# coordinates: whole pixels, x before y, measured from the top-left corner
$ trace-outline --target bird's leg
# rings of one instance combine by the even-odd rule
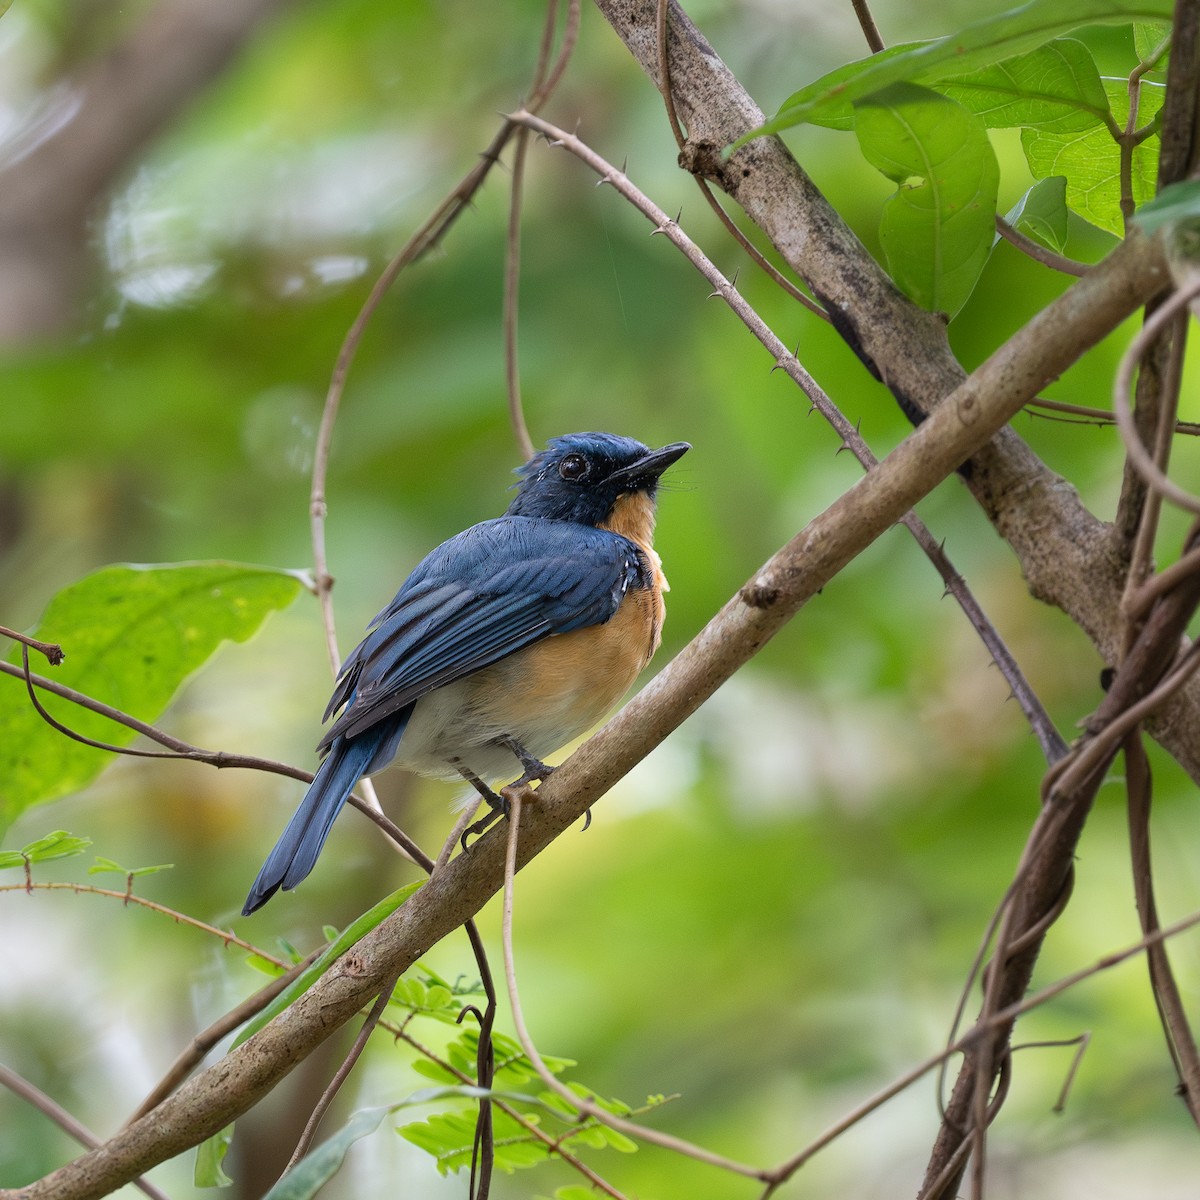
[[[467,840],[469,836],[480,837],[499,817],[508,815],[509,805],[506,799],[492,790],[485,782],[458,759],[453,758],[448,761],[479,794],[489,807],[487,812],[478,820],[465,829],[460,839],[460,843],[464,852],[468,849]]]
[[[525,772],[521,778],[508,786],[514,788],[523,787],[534,781],[542,782],[557,769],[542,762],[528,753],[522,745],[510,735],[502,735],[498,740],[518,758]],[[585,815],[584,832],[590,827],[592,816],[590,807]]]
[[[519,741],[510,735],[504,734],[497,738],[497,742],[509,749],[525,769],[522,777],[507,786],[515,788],[523,787],[534,781],[541,782],[548,778],[555,769],[530,754]]]

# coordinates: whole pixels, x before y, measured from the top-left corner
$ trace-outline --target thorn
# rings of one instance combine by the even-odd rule
[[[622,164],[619,172],[623,175],[627,174],[628,156],[626,155],[623,159]]]
[[[735,270],[730,281],[731,288],[736,289],[737,281],[740,274],[740,265]]]
[[[677,217],[675,218],[675,222],[677,225],[681,223],[682,213],[682,207],[680,207],[677,212]]]

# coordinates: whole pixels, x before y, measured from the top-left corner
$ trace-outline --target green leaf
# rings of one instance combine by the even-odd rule
[[[1062,174],[1067,180],[1066,199],[1070,208],[1100,228],[1121,236],[1125,230],[1120,205],[1120,148],[1105,128],[1095,127],[1089,131],[1069,133],[1032,129],[1022,130],[1022,143],[1031,173],[1039,180]],[[1155,194],[1159,138],[1155,133],[1134,147],[1132,158],[1132,195],[1135,205],[1143,203]],[[1164,89],[1161,85],[1142,81],[1137,125],[1142,128],[1154,121],[1163,103]],[[1105,80],[1104,84],[1118,125],[1124,127],[1128,114],[1128,90],[1125,80]]]
[[[843,95],[843,86],[852,83],[868,65],[876,66],[930,44],[927,40],[894,44],[868,58],[844,64],[823,76],[810,87],[825,89],[833,99],[819,111],[807,118],[807,123],[844,131],[853,130],[855,122],[855,98]],[[735,143],[735,147],[764,132],[773,132],[772,126],[765,126]],[[785,107],[802,94],[798,93],[785,102]]]
[[[339,1170],[351,1145],[374,1132],[391,1110],[390,1105],[356,1112],[339,1131],[307,1155],[293,1168],[285,1173],[265,1196],[263,1200],[310,1200]]]
[[[228,1187],[233,1181],[225,1172],[222,1165],[231,1143],[233,1126],[230,1125],[198,1145],[194,1170],[194,1182],[196,1187]]]
[[[1140,63],[1154,63],[1149,73],[1151,77],[1164,75],[1167,63],[1169,47],[1164,48],[1171,34],[1171,25],[1166,22],[1136,22],[1133,27],[1135,52]]]
[[[231,1048],[241,1045],[288,1007],[314,984],[343,952],[348,950],[382,922],[424,885],[425,880],[418,880],[393,892],[355,920],[326,948],[324,952],[260,1013],[242,1029],[233,1042]]]
[[[35,636],[62,644],[69,657],[55,672],[53,680],[144,721],[157,720],[185,679],[205,662],[224,640],[244,641],[252,635],[270,612],[290,604],[303,586],[297,574],[267,567],[214,562],[156,566],[113,566],[98,570],[60,592],[49,604]],[[0,833],[23,810],[87,785],[108,763],[113,755],[69,739],[44,722],[30,704],[23,679],[0,675]],[[84,736],[118,745],[128,744],[137,735],[126,727],[42,690],[38,698],[57,719]],[[20,663],[20,650],[14,650],[8,661]]]
[[[473,1153],[476,1122],[475,1109],[432,1114],[424,1120],[400,1127],[397,1131],[401,1136],[433,1157],[438,1170],[443,1175],[468,1167]],[[496,1168],[509,1173],[545,1162],[550,1155],[549,1147],[507,1113],[493,1109],[493,1131]],[[526,1113],[526,1120],[538,1124],[536,1117]]]
[[[1033,185],[1006,216],[1007,222],[1022,233],[1059,254],[1064,252],[1068,234],[1068,214],[1066,202],[1067,180],[1062,176],[1051,176]]]
[[[1147,233],[1154,232],[1165,225],[1200,216],[1200,180],[1187,180],[1168,185],[1154,198],[1141,207],[1135,215],[1135,221]]]
[[[1023,6],[974,23],[955,34],[932,41],[906,46],[902,52],[878,54],[826,76],[790,96],[773,119],[734,142],[735,148],[756,137],[806,123],[827,123],[830,118],[847,117],[851,104],[895,83],[906,82],[929,84],[947,77],[968,74],[1034,50],[1048,41],[1086,25],[1140,21],[1170,21],[1173,9],[1172,0],[1032,0]]]
[[[937,89],[980,117],[989,128],[1031,126],[1064,132],[1086,130],[1111,120],[1109,103],[1096,64],[1088,47],[1073,38],[1059,38],[1025,54],[986,66],[970,74],[956,74],[938,81]]]
[[[995,208],[999,171],[983,122],[956,103],[929,90],[909,84],[897,84],[862,101],[857,108],[856,132],[863,154],[879,171],[902,186],[885,204],[880,235],[889,270],[897,285],[924,308],[953,315],[969,297],[993,245]]]
[[[20,867],[37,862],[44,862],[82,854],[92,843],[90,839],[77,837],[63,830],[55,831],[24,846],[20,851],[0,852],[0,869]]]
[[[131,869],[126,868],[112,860],[101,856],[96,856],[96,864],[88,868],[88,874],[115,873],[127,878],[143,876],[174,868],[174,864],[163,864]]]
[[[306,970],[299,975],[261,1012],[243,1027],[231,1045],[231,1049],[241,1045],[288,1007],[317,981],[341,954],[348,950],[370,931],[379,925],[406,900],[424,885],[425,880],[418,880],[390,894],[349,925]]]

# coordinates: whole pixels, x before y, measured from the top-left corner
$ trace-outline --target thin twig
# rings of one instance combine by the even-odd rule
[[[228,930],[219,928],[164,905],[139,896],[128,891],[120,891],[87,884],[63,881],[31,881],[27,883],[0,885],[0,892],[67,891],[83,895],[97,895],[119,900],[126,904],[134,904],[168,917],[176,923],[186,925],[217,938],[227,946],[235,946],[264,959],[284,969],[290,968],[290,964],[273,956]]]
[[[1200,1056],[1164,942],[1153,942],[1147,947],[1147,963],[1152,989],[1168,1048],[1180,1082],[1178,1091],[1195,1122],[1200,1126]],[[1154,934],[1160,928],[1154,890],[1150,843],[1151,773],[1140,731],[1134,730],[1125,741],[1126,778],[1131,862],[1137,911],[1144,935]]]
[[[1124,607],[1126,619],[1134,623],[1146,614],[1155,601],[1180,584],[1184,579],[1200,570],[1200,545],[1182,555],[1175,563],[1147,579],[1137,590],[1128,596]]]
[[[1182,309],[1162,332],[1147,342],[1146,349],[1152,355],[1150,369],[1139,374],[1132,424],[1134,429],[1154,421],[1152,459],[1159,472],[1165,475],[1169,467],[1173,431],[1181,391],[1188,316]],[[1140,511],[1131,549],[1121,601],[1122,633],[1118,649],[1119,663],[1133,644],[1139,627],[1134,614],[1136,596],[1154,570],[1154,549],[1160,525],[1163,495],[1143,479],[1140,487],[1128,492],[1131,503],[1140,495]],[[1136,466],[1129,472],[1131,460],[1127,458],[1126,472],[1136,477]]]
[[[40,641],[4,626],[0,625],[0,635],[14,640],[40,652],[48,661],[51,666],[58,666],[65,660],[65,654],[61,646],[57,644]]]
[[[691,167],[692,156],[679,120],[672,87],[668,34],[668,0],[657,0],[656,29],[660,88],[669,122],[680,154],[680,164],[688,169],[714,214],[756,265],[779,287],[815,315],[828,322],[829,318],[823,307],[815,302],[773,265],[741,229],[716,198],[706,179]]]
[[[354,1066],[362,1055],[370,1035],[376,1027],[389,1002],[399,977],[395,976],[382,990],[365,1018],[353,1044],[316,1104],[283,1173],[291,1170],[307,1153],[323,1118]]]
[[[1035,397],[1028,402],[1027,409],[1040,409],[1052,412],[1059,412],[1080,418],[1076,423],[1108,427],[1117,424],[1111,409],[1103,409]],[[1200,436],[1200,423],[1177,420],[1172,427],[1174,433],[1189,436]],[[1036,412],[1030,412],[1030,416],[1041,416]]]
[[[529,135],[528,129],[519,129],[516,134],[513,157],[505,266],[505,282],[503,298],[503,320],[505,371],[510,421],[522,458],[528,460],[534,455],[534,449],[522,407],[518,358],[518,330],[522,199]]]
[[[521,129],[516,133],[513,162],[505,264],[505,283],[503,301],[503,319],[506,380],[510,420],[521,456],[525,459],[533,457],[534,449],[525,418],[521,399],[518,360],[518,328],[522,195],[527,155],[528,131]],[[555,68],[556,77],[552,83],[548,77],[557,13],[557,0],[549,0],[533,81],[534,96],[548,97],[565,65],[578,30],[579,0],[574,0],[563,51]]]
[[[570,151],[639,210],[691,262],[759,342],[774,356],[776,368],[784,370],[842,439],[843,443],[868,472],[879,463],[859,432],[753,308],[680,227],[624,175],[576,137],[527,112],[517,112],[509,118],[540,133],[552,143]],[[963,606],[973,627],[980,633],[990,654],[1001,670],[1032,728],[1036,731],[1049,762],[1061,753],[1062,741],[1041,704],[997,632],[946,559],[937,542],[913,511],[901,519],[933,559],[952,593]]]
[[[131,757],[178,759],[199,762],[221,769],[237,768],[262,771],[312,783],[313,774],[285,763],[253,756],[206,750],[192,745],[160,729],[82,693],[30,672],[26,653],[22,669],[0,661],[0,672],[24,679],[35,711],[55,729],[71,739],[100,750]],[[104,742],[79,733],[50,715],[33,692],[34,687],[50,692],[135,731],[166,747],[168,752],[151,751]],[[419,847],[379,809],[370,805],[356,793],[352,793],[348,801],[384,831],[403,855],[417,862],[425,857]]]
[[[865,38],[872,53],[878,53],[885,48],[885,43],[880,33],[875,21],[865,0],[852,0],[853,8]]]
[[[544,1084],[572,1109],[630,1137],[645,1141],[704,1163],[747,1177],[767,1181],[763,1170],[716,1154],[690,1142],[641,1126],[612,1114],[589,1099],[580,1096],[566,1086],[549,1070],[529,1035],[521,1006],[515,971],[512,934],[514,885],[521,806],[532,789],[524,788],[505,788],[505,797],[510,801],[502,912],[502,937],[505,971],[514,1029],[529,1062]]]
[[[1200,294],[1200,279],[1186,288],[1175,291],[1146,322],[1122,355],[1114,382],[1114,414],[1130,461],[1152,490],[1191,513],[1200,513],[1200,497],[1176,485],[1158,465],[1143,444],[1137,430],[1127,401],[1133,372],[1142,356],[1167,323],[1193,299]]]
[[[39,1088],[2,1063],[0,1063],[0,1084],[41,1112],[72,1138],[89,1149],[95,1149],[102,1145],[102,1141],[84,1125]],[[166,1195],[146,1179],[139,1177],[131,1181],[137,1188],[153,1200],[169,1200]]]
[[[1055,252],[1037,242],[1023,233],[998,214],[996,220],[996,229],[999,234],[1019,251],[1044,266],[1075,277],[1082,277],[1092,269],[1092,265],[1075,260]]]

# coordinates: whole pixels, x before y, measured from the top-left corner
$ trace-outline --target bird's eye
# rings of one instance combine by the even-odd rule
[[[588,472],[588,464],[583,455],[576,453],[566,455],[559,465],[559,473],[561,478],[568,481],[579,481],[585,478]]]

